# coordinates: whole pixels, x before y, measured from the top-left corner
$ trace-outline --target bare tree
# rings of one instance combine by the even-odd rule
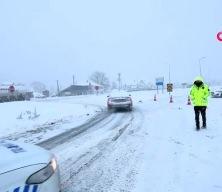
[[[106,74],[102,72],[97,71],[95,72],[90,76],[90,80],[95,83],[101,85],[106,89],[108,88],[110,84],[109,85],[109,80],[106,76]]]
[[[113,81],[111,87],[113,89],[117,89],[117,87],[118,87],[116,82]]]
[[[33,82],[31,85],[31,86],[35,92],[43,93],[41,92],[47,89],[46,88],[45,84],[44,84],[41,82]]]

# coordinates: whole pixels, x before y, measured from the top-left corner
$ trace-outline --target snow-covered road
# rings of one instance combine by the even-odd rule
[[[188,90],[177,90],[174,93],[174,103],[169,103],[169,94],[161,94],[157,95],[157,102],[153,101],[154,92],[150,91],[144,92],[136,92],[132,93],[134,104],[134,110],[131,112],[120,111],[112,113],[103,110],[91,116],[80,125],[73,127],[71,123],[58,125],[63,131],[62,133],[52,134],[50,139],[43,141],[40,145],[51,150],[57,157],[60,165],[61,173],[62,192],[83,192],[85,191],[94,192],[164,192],[168,191],[175,192],[222,192],[222,181],[221,177],[222,167],[222,147],[221,143],[222,139],[221,121],[222,113],[221,108],[222,104],[222,100],[218,99],[211,99],[207,113],[208,129],[197,132],[195,129],[193,106],[186,105]],[[106,95],[100,95],[98,96],[84,96],[59,99],[53,99],[43,102],[55,102],[53,103],[62,102],[66,105],[70,103],[74,105],[93,105],[104,109],[106,102]],[[92,107],[88,109],[92,112]],[[83,110],[85,114],[88,110]],[[52,128],[51,133],[55,132]]]
[[[137,163],[140,159],[143,143],[141,139],[143,139],[140,132],[143,121],[143,115],[141,115],[139,111],[135,111],[132,113],[128,113],[124,112],[111,114],[106,120],[99,123],[91,129],[72,141],[68,142],[53,149],[52,151],[60,157],[59,160],[62,171],[61,169],[63,191],[121,191],[119,190],[128,191],[134,186],[135,176],[137,172]]]
[[[62,168],[61,172],[62,176],[62,186],[64,192],[81,191],[89,191],[98,192],[103,191],[110,192],[114,191],[151,192],[163,192],[167,191],[178,192],[196,191],[207,192],[222,191],[221,171],[222,149],[220,142],[221,140],[220,119],[222,115],[220,108],[222,103],[221,100],[211,100],[208,110],[208,129],[197,132],[195,130],[193,107],[186,105],[187,99],[187,90],[178,90],[174,94],[174,103],[170,104],[168,94],[157,95],[158,101],[153,103],[153,93],[149,92],[139,92],[133,94],[134,100],[134,111],[130,113],[117,112],[113,114],[103,122],[97,125],[90,131],[69,142],[55,148],[51,151],[58,155],[60,164]]]

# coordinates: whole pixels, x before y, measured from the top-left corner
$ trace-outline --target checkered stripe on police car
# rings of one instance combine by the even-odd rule
[[[32,185],[34,186],[27,185],[24,187],[18,187],[12,191],[15,192],[37,192],[38,188],[38,185]]]

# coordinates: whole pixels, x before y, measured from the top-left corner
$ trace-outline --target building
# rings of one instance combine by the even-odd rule
[[[44,90],[43,92],[42,90],[42,95],[46,96],[44,97],[49,97],[50,93],[49,90]]]
[[[29,100],[33,97],[33,93],[28,87],[23,84],[19,83],[15,84],[16,83],[0,83],[0,102],[17,101],[25,100]]]
[[[69,87],[65,89],[60,92],[59,91],[59,96],[70,96],[83,95],[92,94],[92,90],[90,86],[88,85],[73,85],[69,86]]]
[[[99,91],[103,90],[102,86],[89,82],[90,83],[79,85],[72,85],[63,90],[59,92],[59,96],[69,96],[84,95],[93,94],[98,92]]]

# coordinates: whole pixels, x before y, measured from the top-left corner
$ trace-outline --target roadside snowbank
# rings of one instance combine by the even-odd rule
[[[80,104],[76,104],[72,102],[63,102],[61,99],[59,102],[41,101],[43,102],[37,101],[26,101],[18,102],[0,103],[0,128],[1,126],[0,133],[0,137],[4,137],[11,134],[20,133],[32,130],[44,125],[44,126],[51,125],[59,123],[61,124],[69,122],[75,122],[71,126],[76,126],[81,124],[94,115],[100,110],[98,106],[93,106],[85,104],[86,105]]]

